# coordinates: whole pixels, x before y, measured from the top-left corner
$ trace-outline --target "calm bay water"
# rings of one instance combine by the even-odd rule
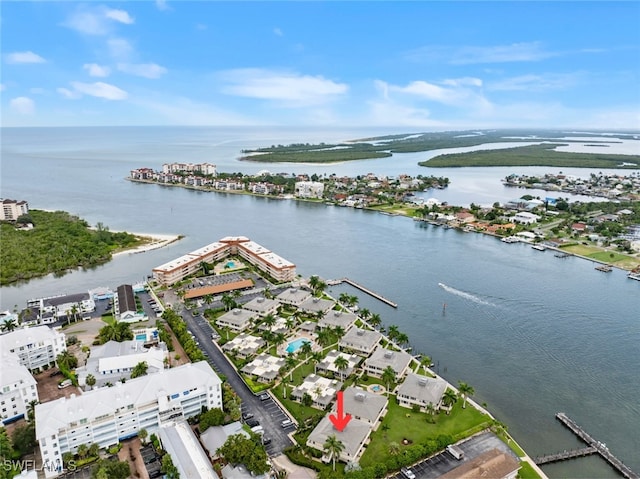
[[[525,191],[504,188],[498,180],[510,173],[537,173],[551,171],[544,168],[427,169],[414,165],[433,153],[401,155],[388,159],[325,166],[256,164],[236,161],[242,148],[303,141],[334,141],[394,132],[386,131],[327,131],[182,128],[72,128],[66,129],[2,129],[1,195],[5,198],[26,199],[32,208],[61,209],[80,215],[92,224],[101,222],[116,230],[184,234],[187,238],[166,248],[142,254],[122,256],[95,270],[74,272],[59,278],[47,277],[23,285],[1,288],[0,307],[8,310],[32,297],[83,291],[91,287],[116,285],[142,279],[157,265],[227,235],[246,235],[297,264],[300,275],[318,274],[326,279],[347,276],[399,303],[398,310],[389,308],[357,291],[338,286],[332,290],[336,295],[345,290],[360,297],[360,305],[380,314],[386,324],[396,324],[410,336],[414,350],[432,355],[440,373],[454,384],[461,380],[474,386],[478,403],[486,402],[491,412],[508,426],[515,438],[533,456],[579,446],[579,442],[554,419],[555,412],[566,412],[633,469],[640,472],[640,349],[640,283],[628,280],[622,272],[598,273],[590,262],[571,258],[561,260],[521,244],[506,245],[491,237],[446,230],[372,212],[289,201],[190,191],[178,188],[136,184],[124,180],[131,169],[144,166],[156,168],[169,161],[213,162],[223,171],[256,172],[260,170],[351,174],[375,173],[449,176],[453,182],[449,189],[436,191],[434,196],[454,204],[491,203],[521,196]],[[551,477],[617,477],[615,472],[597,456],[543,467]],[[586,176],[590,171],[566,170],[571,174]]]

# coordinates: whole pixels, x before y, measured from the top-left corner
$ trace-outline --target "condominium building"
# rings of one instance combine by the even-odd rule
[[[201,266],[203,262],[210,263],[218,261],[230,255],[239,255],[279,282],[292,281],[296,276],[295,265],[258,244],[245,237],[227,237],[157,267],[152,270],[153,276],[159,283],[169,286],[196,272]]]
[[[435,378],[409,373],[404,382],[397,388],[397,399],[400,406],[411,408],[415,405],[419,406],[423,410],[427,408],[430,403],[436,410],[440,409],[444,393],[447,388],[447,382],[440,378]]]
[[[45,366],[51,366],[55,365],[56,357],[66,350],[66,337],[63,333],[45,326],[38,326],[29,328],[21,328],[0,336],[0,349],[2,352],[13,353],[17,356],[20,364],[27,367],[31,372],[38,372]]]
[[[62,453],[77,451],[79,445],[95,443],[104,448],[136,435],[142,428],[151,433],[157,433],[160,425],[199,414],[203,406],[209,408],[222,408],[221,381],[207,362],[202,361],[162,371],[156,374],[144,376],[121,383],[87,392],[79,396],[73,396],[37,405],[35,410],[36,418],[36,438],[39,442],[43,465],[62,465]],[[51,468],[44,473],[47,479],[62,474],[62,469]]]
[[[380,378],[387,367],[391,367],[395,373],[398,379],[403,377],[407,371],[410,364],[413,359],[411,355],[403,351],[393,351],[383,348],[382,346],[378,346],[367,360],[365,360],[364,367],[365,371],[369,374]]]
[[[324,191],[324,183],[320,182],[308,181],[301,181],[295,183],[295,196],[302,198],[322,198]]]
[[[30,402],[39,400],[36,382],[26,366],[22,365],[15,354],[8,353],[3,353],[0,359],[0,418],[3,424],[11,423],[27,415],[27,410]]]
[[[163,164],[163,168],[162,170],[164,174],[175,173],[200,173],[204,175],[209,175],[214,176],[217,174],[216,165],[207,163],[199,163],[195,164],[191,163],[169,163]]]
[[[0,220],[5,221],[15,221],[19,217],[24,214],[28,214],[29,210],[28,203],[25,201],[19,201],[7,199],[0,200],[2,207],[0,210]]]

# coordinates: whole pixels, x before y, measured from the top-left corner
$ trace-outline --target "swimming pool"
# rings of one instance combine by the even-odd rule
[[[373,385],[371,388],[373,392],[380,392],[382,390],[381,386],[377,385]]]
[[[299,338],[294,341],[290,342],[287,347],[286,350],[287,353],[294,353],[305,343],[310,343],[312,342],[308,339],[304,338]]]
[[[147,337],[147,335],[145,334],[138,334],[135,336],[135,340],[138,341],[146,341]]]
[[[234,268],[236,265],[234,261],[229,261],[226,263],[226,267],[229,268]]]

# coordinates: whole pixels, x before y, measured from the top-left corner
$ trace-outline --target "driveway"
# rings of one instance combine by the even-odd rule
[[[265,447],[269,456],[277,456],[284,449],[294,443],[287,434],[296,430],[291,427],[284,430],[281,426],[281,422],[288,417],[269,394],[269,399],[262,401],[248,388],[235,369],[217,345],[211,340],[211,334],[214,330],[203,316],[193,316],[190,311],[183,309],[180,313],[185,321],[188,329],[198,341],[200,349],[207,355],[208,361],[217,373],[226,376],[227,381],[242,400],[242,413],[251,412],[260,423],[264,430],[264,436],[271,439],[271,443]]]

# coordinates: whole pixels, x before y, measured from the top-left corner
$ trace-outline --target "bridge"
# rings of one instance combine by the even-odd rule
[[[556,414],[556,418],[575,434],[579,438],[587,444],[587,447],[570,451],[564,451],[559,453],[542,456],[535,459],[537,465],[575,458],[597,453],[622,475],[628,479],[640,479],[640,476],[633,471],[619,459],[612,454],[604,443],[597,441],[592,437],[564,413],[561,412]]]

